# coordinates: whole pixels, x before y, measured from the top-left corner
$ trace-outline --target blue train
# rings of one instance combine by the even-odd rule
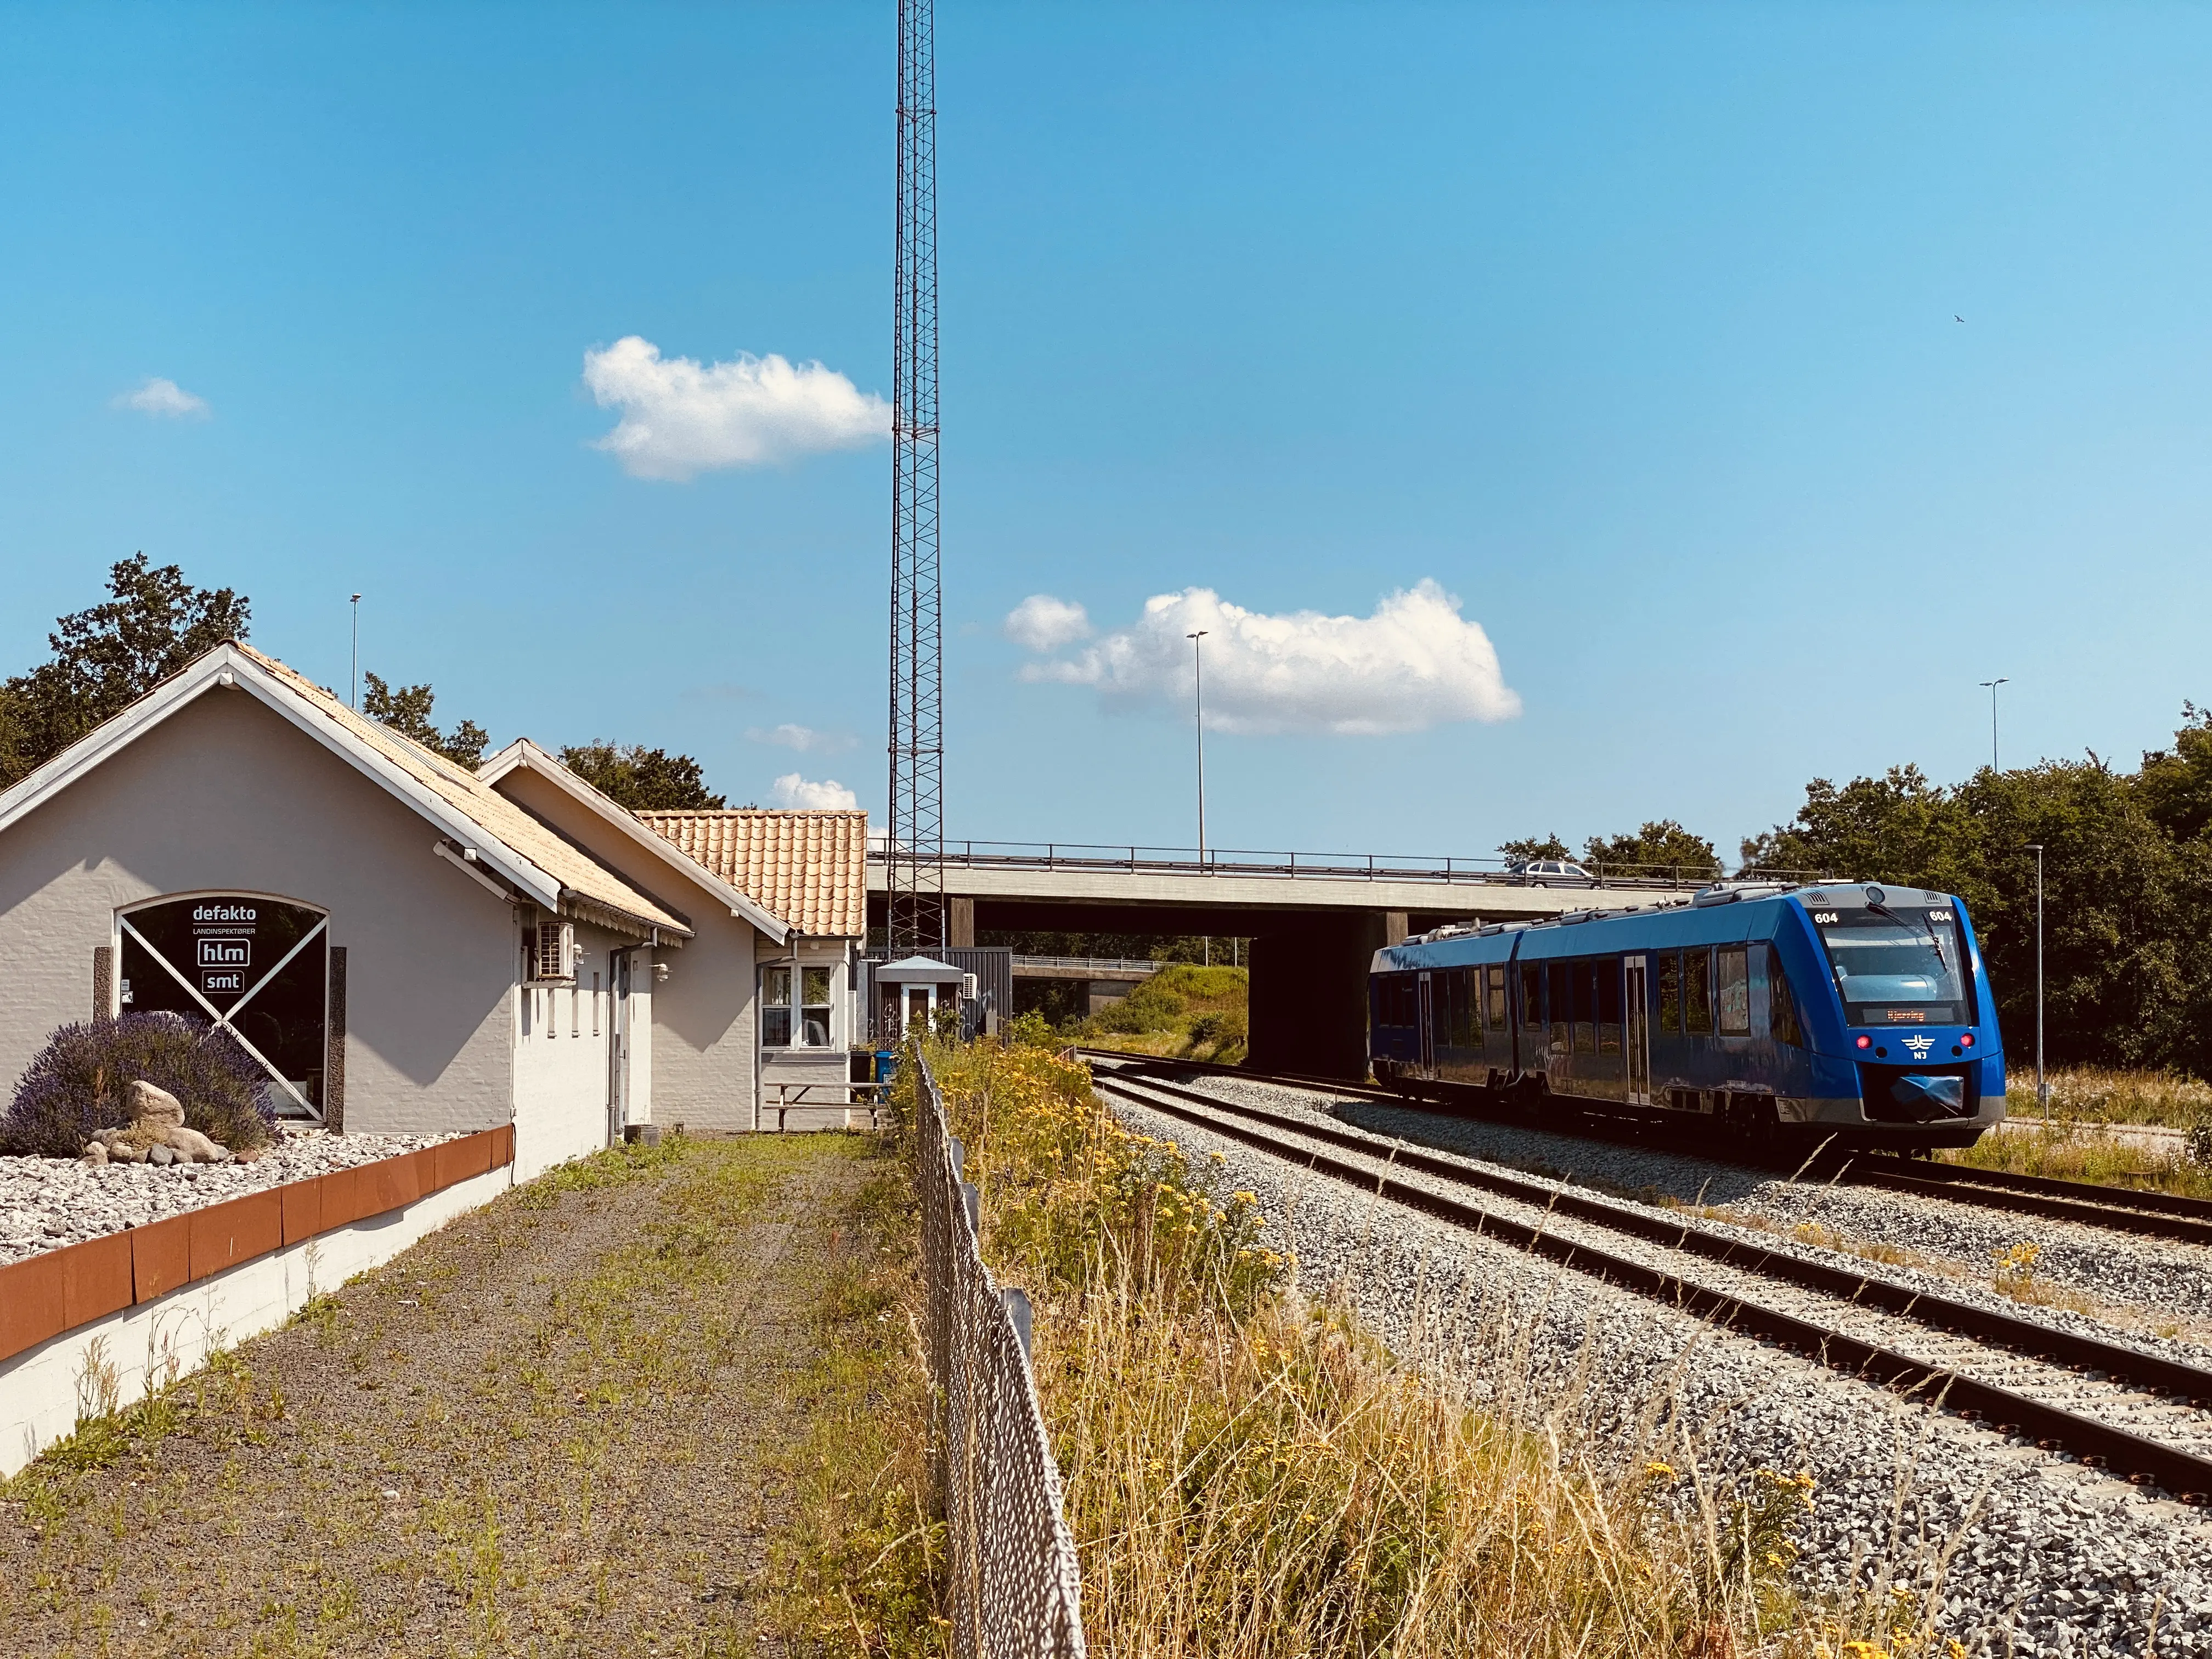
[[[1855,882],[1795,888],[1735,883],[1645,910],[1571,913],[1551,921],[1442,929],[1376,952],[1370,974],[1370,1060],[1376,1079],[1413,1097],[1551,1115],[1590,1112],[1695,1125],[1780,1150],[1820,1143],[1910,1152],[1970,1146],[2004,1114],[2004,1065],[1993,1000],[1966,909],[1954,895]]]

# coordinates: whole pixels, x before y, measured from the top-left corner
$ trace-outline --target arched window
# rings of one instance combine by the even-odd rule
[[[327,912],[267,895],[227,892],[162,897],[118,912],[120,1012],[168,1011],[229,1028],[267,1073],[278,1112],[320,1121],[324,1112],[327,1030]]]

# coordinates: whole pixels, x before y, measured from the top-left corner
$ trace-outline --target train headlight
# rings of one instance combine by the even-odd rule
[[[1856,1040],[1856,1046],[1862,1050],[1869,1048],[1872,1046],[1872,1040],[1870,1036],[1866,1035],[1859,1035]]]
[[[1961,1046],[1969,1048],[1974,1047],[1975,1039],[1972,1031],[1963,1034],[1960,1039]]]

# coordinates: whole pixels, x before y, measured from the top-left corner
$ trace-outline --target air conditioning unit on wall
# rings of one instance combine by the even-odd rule
[[[536,922],[532,979],[536,983],[573,983],[576,957],[573,923],[563,920],[542,918]]]

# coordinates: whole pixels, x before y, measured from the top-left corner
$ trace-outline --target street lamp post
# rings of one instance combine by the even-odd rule
[[[351,595],[352,660],[350,684],[350,705],[358,712],[360,699],[359,696],[358,607],[362,595],[357,592]]]
[[[1194,684],[1196,735],[1198,827],[1198,861],[1202,871],[1206,864],[1205,785],[1204,781],[1202,680],[1200,642],[1208,631],[1201,629],[1187,634],[1194,647]]]
[[[1992,773],[1998,770],[1998,739],[1997,687],[2009,682],[2008,678],[1999,678],[1989,682],[1978,683],[1984,688],[1991,690]]]
[[[2048,1120],[2048,1086],[2045,1079],[2045,1056],[2044,887],[2044,844],[2028,844],[2036,855],[2036,1057],[2037,1097],[2041,1115]]]

